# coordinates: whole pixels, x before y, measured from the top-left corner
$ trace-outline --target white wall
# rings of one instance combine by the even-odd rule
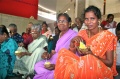
[[[93,5],[96,6],[100,9],[102,14],[103,14],[103,6],[104,0],[86,0],[88,3],[86,9],[89,5]]]
[[[77,17],[80,17],[82,20],[85,8],[85,0],[78,0],[78,6],[77,15],[78,13]]]
[[[20,33],[25,32],[26,28],[26,26],[27,26],[29,22],[38,23],[42,23],[42,21],[38,20],[32,19],[21,17],[10,15],[0,13],[0,26],[2,24],[6,26],[7,28],[9,25],[9,24],[13,23],[17,25],[18,31],[18,33],[22,34]]]
[[[75,15],[75,8],[74,3],[75,5],[75,0],[57,0],[57,7],[56,5],[57,14],[66,12],[67,10],[67,15],[68,13],[71,18],[73,22],[74,21]],[[71,10],[68,10],[69,9]]]
[[[86,0],[86,1],[85,5],[86,3],[85,7],[88,7],[90,5],[94,5],[98,7],[100,9],[103,16],[102,15],[102,20],[105,20],[107,15],[107,14],[111,13],[114,14],[115,18],[114,19],[115,21],[120,22],[120,9],[119,11],[120,4],[120,0],[106,0],[106,12],[104,16],[103,13],[103,6],[104,0]]]
[[[113,13],[120,13],[120,8],[119,10],[120,4],[120,0],[106,0],[106,14]]]

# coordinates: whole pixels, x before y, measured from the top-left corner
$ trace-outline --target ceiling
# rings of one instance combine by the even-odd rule
[[[39,7],[38,7],[38,11],[42,11],[42,12],[45,12],[50,14],[53,14],[56,15],[56,13],[50,12],[50,11],[46,10],[41,7],[40,6],[46,7],[45,8],[49,9],[56,12],[65,12],[68,8],[71,7],[71,4],[73,4],[74,3],[74,0],[39,0],[39,4],[38,5]],[[53,21],[53,20],[50,20],[40,16],[43,16],[44,13],[38,13],[39,14],[38,20],[46,21],[47,23],[54,23],[55,20]],[[56,16],[53,17],[52,15],[51,15],[52,19],[56,19]],[[39,6],[39,5],[41,5]],[[72,11],[72,10],[71,11]],[[48,17],[48,16],[47,17]]]
[[[45,7],[54,11],[56,11],[56,4],[57,0],[39,0],[39,4]]]
[[[57,0],[39,0],[39,4],[37,5],[40,5],[46,8],[51,10],[56,11],[56,6]],[[55,21],[47,19],[40,16],[38,16],[38,20],[46,21],[48,23],[53,23]],[[41,10],[40,7],[37,9]],[[46,10],[46,12],[47,12],[47,11]]]

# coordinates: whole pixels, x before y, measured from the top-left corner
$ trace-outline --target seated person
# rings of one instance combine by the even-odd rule
[[[36,75],[35,73],[34,79],[54,79],[54,72],[56,61],[58,55],[58,51],[62,48],[64,48],[68,49],[70,42],[71,39],[76,36],[77,32],[74,31],[70,29],[69,28],[70,19],[69,21],[69,15],[65,13],[60,13],[57,18],[58,21],[57,22],[58,27],[61,32],[60,32],[58,41],[57,41],[56,45],[55,50],[50,53],[50,54],[46,53],[45,52],[42,56],[42,58],[46,60],[43,60],[35,64],[35,69]],[[46,61],[50,62],[49,66],[46,66],[45,63]]]
[[[32,26],[31,29],[31,33],[33,38],[33,42],[31,42],[28,46],[28,52],[21,52],[18,57],[19,57],[16,61],[15,63],[14,72],[15,73],[19,72],[21,74],[29,74],[34,73],[34,67],[35,63],[41,60],[42,59],[41,56],[45,51],[43,48],[46,46],[47,46],[47,38],[44,36],[40,34],[41,28],[42,27],[38,24],[36,24]]]
[[[117,63],[116,61],[117,66],[120,66],[120,21],[117,25],[116,30],[116,35],[118,38],[117,47],[116,50],[117,48],[116,54],[117,52]]]
[[[76,17],[78,18],[75,18],[76,25],[73,29],[74,31],[79,32],[82,28],[83,23],[81,19],[82,18]]]
[[[58,27],[55,27],[55,36],[50,35],[49,39],[48,40],[48,51],[50,54],[52,50],[55,50],[56,45],[58,38],[59,40],[59,35],[60,31]]]
[[[33,41],[32,35],[30,34],[31,32],[31,28],[32,24],[31,26],[27,26],[26,30],[26,34],[25,32],[22,36],[24,40],[23,43],[25,48],[28,49],[28,45]]]
[[[107,16],[107,20],[106,21],[102,21],[101,23],[101,27],[106,30],[106,29],[115,28],[116,28],[117,23],[118,22],[114,21],[114,15],[112,14],[108,14]]]
[[[41,34],[46,36],[48,39],[49,37],[52,33],[46,22],[43,22],[42,25],[42,31],[40,32]]]
[[[79,31],[78,35],[72,39],[70,43],[69,50],[67,49],[61,49],[59,52],[58,58],[56,62],[56,65],[54,75],[54,79],[113,79],[113,76],[115,76],[118,74],[116,70],[116,54],[115,56],[116,44],[117,40],[116,36],[107,30],[103,30],[102,28],[98,27],[98,22],[101,18],[101,13],[99,9],[95,6],[90,6],[85,10],[84,14],[84,18],[85,18],[84,22],[88,29],[83,30]],[[83,55],[81,56],[76,56],[75,52],[77,52]]]
[[[4,25],[0,25],[0,79],[5,79],[6,76],[15,76],[13,74],[13,70],[15,62],[16,57],[15,54],[16,49],[17,51],[18,46],[16,42],[15,43],[15,39],[14,41],[13,39],[9,37],[9,34],[5,26]]]
[[[17,25],[15,24],[10,24],[9,27],[9,32],[10,30],[9,34],[10,32],[10,37],[16,41],[19,46],[23,46],[24,44],[23,45],[23,40],[22,36],[18,33],[17,32]]]

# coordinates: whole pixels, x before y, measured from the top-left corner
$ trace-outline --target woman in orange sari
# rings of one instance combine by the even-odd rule
[[[102,29],[98,27],[98,22],[101,18],[101,13],[99,9],[97,7],[93,6],[89,6],[85,11],[84,17],[85,17],[84,23],[85,23],[88,28],[88,29],[80,31],[79,30],[78,36],[74,37],[71,41],[70,43],[69,50],[65,49],[61,49],[59,52],[58,58],[56,64],[54,75],[55,79],[112,79],[114,78],[112,77],[117,75],[116,68],[116,61],[115,52],[114,52],[116,49],[116,42],[117,42],[116,38],[113,34],[106,30],[102,30]],[[87,51],[83,51],[80,49],[79,48],[77,44],[78,44],[83,40],[84,40],[86,44],[87,48]],[[76,56],[75,52],[77,52],[83,55],[81,56]]]

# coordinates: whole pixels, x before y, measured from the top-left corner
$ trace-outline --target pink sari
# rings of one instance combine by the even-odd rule
[[[56,64],[57,56],[58,58],[58,53],[60,49],[64,48],[68,49],[69,47],[69,46],[71,39],[77,35],[77,32],[76,32],[72,30],[68,30],[57,42],[55,50],[56,52],[52,57],[52,58],[47,61],[51,62],[51,64]],[[54,70],[48,70],[44,68],[44,66],[45,60],[41,61],[37,63],[36,62],[35,68],[36,74],[34,78],[35,79],[54,79]]]

